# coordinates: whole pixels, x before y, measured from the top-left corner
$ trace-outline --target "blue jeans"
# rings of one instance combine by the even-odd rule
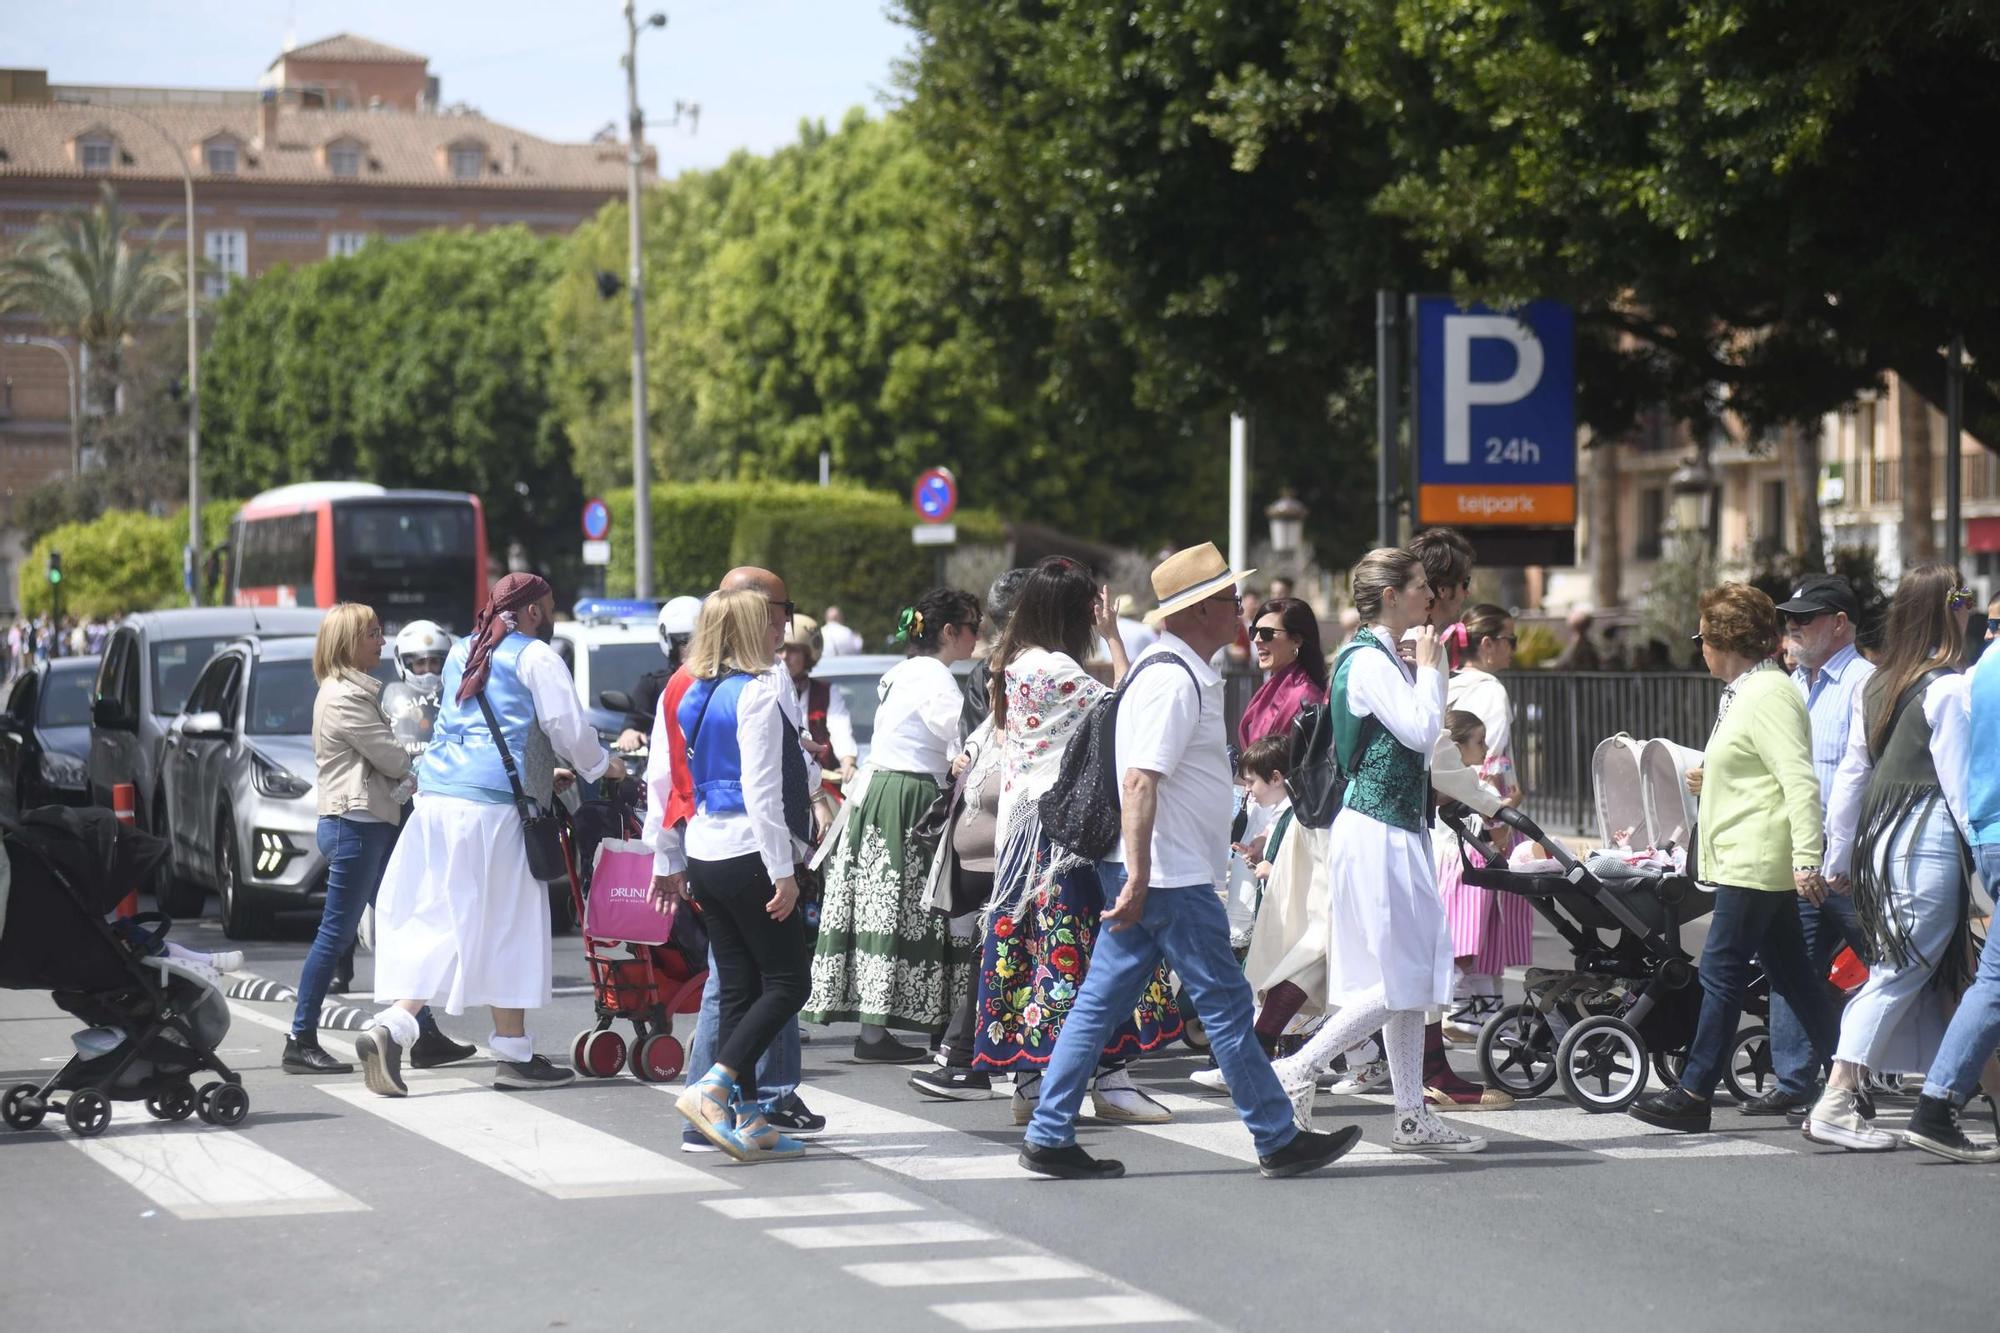
[[[1984,1063],[2000,1042],[2000,930],[1990,929],[1978,963],[1974,981],[1962,997],[1926,1079],[1922,1094],[1962,1106],[1977,1088]],[[1982,882],[1990,887],[2000,885],[2000,844],[1981,844],[1973,848]],[[2000,1089],[1987,1090],[2000,1096]]]
[[[1064,1023],[1045,1072],[1034,1114],[1024,1136],[1029,1144],[1055,1148],[1075,1143],[1074,1125],[1110,1030],[1130,1016],[1163,959],[1178,975],[1208,1035],[1213,1054],[1260,1156],[1278,1152],[1296,1136],[1291,1104],[1254,1034],[1254,996],[1231,950],[1228,916],[1212,885],[1150,889],[1140,922],[1121,930],[1105,924],[1098,933],[1082,987]],[[1107,904],[1113,902],[1126,881],[1124,865],[1106,862],[1097,866]]]
[[[1818,976],[1825,978],[1834,957],[1845,944],[1866,960],[1869,952],[1857,922],[1851,894],[1831,894],[1817,908],[1801,900],[1798,909],[1808,961]],[[1824,1064],[1814,1061],[1812,1043],[1788,1000],[1773,994],[1770,1011],[1770,1050],[1780,1090],[1798,1098],[1812,1094]],[[1827,982],[1829,998],[1836,1008],[1843,1003]]]
[[[363,910],[374,903],[388,858],[399,836],[397,825],[322,815],[317,824],[316,843],[327,862],[327,887],[322,919],[303,968],[292,1030],[295,1039],[316,1039],[319,1019],[331,978],[342,955],[354,946]],[[417,1017],[427,1031],[436,1027],[428,1006]]]
[[[787,1022],[759,1059],[756,1074],[756,1087],[761,1101],[773,1102],[795,1091],[802,1077],[802,1060],[800,1036],[796,1019]],[[699,1078],[713,1066],[720,1014],[720,973],[711,949],[696,1029],[688,1050],[686,1069],[689,1079]]]
[[[1703,998],[1697,1029],[1680,1082],[1685,1091],[1702,1098],[1710,1097],[1721,1075],[1723,1062],[1738,1029],[1744,997],[1760,961],[1775,996],[1784,996],[1805,1026],[1815,1065],[1834,1049],[1838,1036],[1838,1017],[1826,988],[1824,972],[1815,973],[1808,959],[1794,892],[1717,887],[1709,932],[1700,967]]]

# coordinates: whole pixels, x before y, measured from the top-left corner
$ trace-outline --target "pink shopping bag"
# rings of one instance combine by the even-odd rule
[[[671,936],[674,913],[671,905],[667,911],[656,910],[651,901],[654,849],[645,841],[606,839],[598,845],[585,913],[584,933],[593,939],[652,945],[665,944]]]

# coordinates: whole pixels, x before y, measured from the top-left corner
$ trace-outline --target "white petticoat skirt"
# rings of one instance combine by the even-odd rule
[[[1453,948],[1427,832],[1397,829],[1352,809],[1342,809],[1331,828],[1327,992],[1334,1006],[1347,1007],[1379,987],[1390,1010],[1419,1010],[1450,1003],[1454,969]]]
[[[424,999],[456,1015],[473,1006],[540,1008],[550,1000],[552,973],[551,924],[547,889],[529,873],[519,814],[513,805],[421,794],[388,863],[376,905],[376,962],[374,991],[379,1000]]]

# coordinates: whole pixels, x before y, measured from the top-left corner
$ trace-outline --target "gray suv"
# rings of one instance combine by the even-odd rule
[[[198,903],[210,888],[220,894],[224,932],[237,940],[263,932],[274,910],[316,907],[324,898],[325,862],[316,845],[317,814],[316,771],[311,732],[317,686],[312,674],[312,639],[242,639],[225,645],[207,663],[191,688],[184,709],[167,727],[161,773],[176,890]],[[385,681],[394,678],[393,665],[385,660],[373,673]]]
[[[106,640],[92,693],[90,742],[86,770],[89,804],[112,807],[115,786],[129,784],[136,788],[136,820],[141,829],[164,835],[168,827],[164,795],[158,780],[167,727],[185,703],[199,673],[218,649],[244,636],[314,636],[325,612],[317,610],[254,608],[191,608],[140,613],[127,617]],[[184,896],[169,892],[168,911],[193,914]]]

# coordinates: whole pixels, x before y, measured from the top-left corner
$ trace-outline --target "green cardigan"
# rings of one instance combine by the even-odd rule
[[[1824,821],[1820,790],[1812,761],[1810,720],[1802,694],[1786,672],[1770,668],[1742,677],[1732,706],[1715,729],[1705,750],[1699,812],[1699,877],[1703,883],[1777,892],[1794,892],[1794,870],[1821,865]]]

